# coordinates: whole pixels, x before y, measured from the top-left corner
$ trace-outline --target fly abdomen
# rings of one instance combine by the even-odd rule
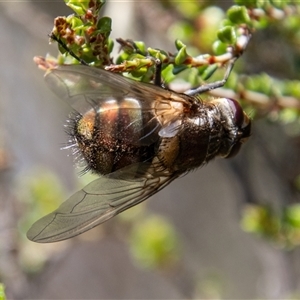
[[[97,107],[92,108],[85,114],[79,118],[74,123],[73,135],[78,146],[88,166],[88,168],[99,174],[107,174],[131,164],[150,160],[153,158],[156,145],[158,125],[151,113],[142,111],[138,100],[130,98],[126,98],[121,101],[113,99],[107,100]]]

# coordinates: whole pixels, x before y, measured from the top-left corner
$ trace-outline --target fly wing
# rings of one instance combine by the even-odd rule
[[[140,203],[145,200],[175,179],[177,176],[160,173],[156,171],[147,163],[130,165],[130,166],[119,170],[106,176],[103,176],[95,180],[79,191],[74,194],[67,200],[56,210],[34,223],[27,233],[27,237],[34,242],[44,243],[61,241],[76,236],[104,222],[125,210]],[[148,171],[143,171],[146,167]]]
[[[76,110],[80,113],[84,113],[93,106],[100,105],[102,101],[106,101],[112,99],[119,101],[123,100],[126,97],[131,97],[138,100],[141,103],[144,110],[153,110],[153,102],[157,99],[160,101],[170,100],[174,93],[154,85],[135,81],[117,74],[97,68],[83,65],[71,65],[69,66],[61,66],[54,69],[50,69],[45,75],[45,79],[48,85],[59,98],[63,99]],[[185,102],[184,98],[180,99],[179,98],[175,101]]]

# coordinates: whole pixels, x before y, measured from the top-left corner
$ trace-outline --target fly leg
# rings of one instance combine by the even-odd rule
[[[244,34],[239,37],[236,43],[236,45],[232,50],[232,58],[228,61],[226,70],[223,79],[218,81],[202,85],[197,88],[189,90],[190,91],[185,92],[185,94],[192,96],[206,92],[219,88],[224,86],[228,79],[230,75],[236,61],[243,53],[245,50],[251,38],[251,34],[246,28]]]
[[[50,39],[54,40],[55,41],[70,55],[78,61],[83,65],[87,65],[88,67],[88,63],[87,63],[82,59],[77,56],[72,50],[68,48],[66,44],[59,38],[54,34],[52,33],[50,34],[49,35]]]
[[[229,62],[227,66],[225,74],[222,80],[221,80],[207,84],[197,87],[199,88],[188,90],[190,91],[185,92],[185,94],[192,96],[213,90],[224,86],[228,79],[231,72],[238,57],[233,57]]]
[[[161,87],[163,86],[162,83],[161,79],[162,63],[160,59],[152,57],[148,57],[150,58],[154,61],[155,65],[154,78],[154,85]]]

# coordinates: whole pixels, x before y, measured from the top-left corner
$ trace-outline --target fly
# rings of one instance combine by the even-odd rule
[[[98,174],[98,178],[74,194],[57,209],[34,223],[28,232],[26,237],[35,242],[44,243],[60,241],[76,236],[104,222],[118,214],[142,202],[169,184],[183,174],[202,166],[216,157],[228,158],[237,154],[242,144],[249,138],[251,131],[251,121],[236,100],[225,98],[218,98],[203,102],[197,94],[222,86],[226,80],[200,87],[186,94],[181,94],[156,85],[138,82],[114,73],[85,65],[65,65],[49,69],[45,76],[46,82],[56,95],[68,103],[76,113],[69,125],[72,152],[79,154],[86,161],[86,169]],[[227,78],[233,66],[229,66]]]

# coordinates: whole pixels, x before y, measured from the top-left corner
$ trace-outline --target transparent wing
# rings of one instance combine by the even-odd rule
[[[157,173],[148,163],[138,164],[138,172],[136,164],[119,170],[107,176],[103,176],[95,180],[79,191],[74,194],[59,207],[58,209],[42,218],[32,225],[27,234],[27,237],[34,242],[44,243],[60,241],[76,236],[104,222],[125,210],[142,202],[178,177],[173,175],[165,175]],[[147,168],[147,172],[141,170]],[[137,173],[142,172],[143,175]]]
[[[110,99],[114,99],[120,102],[125,97],[132,97],[140,102],[144,110],[153,110],[153,101],[169,101],[174,97],[173,101],[186,102],[188,98],[174,96],[177,94],[151,84],[148,84],[135,81],[102,69],[81,65],[71,65],[69,66],[61,66],[54,69],[50,69],[45,75],[45,79],[48,85],[58,97],[63,99],[68,103],[76,110],[81,113],[85,113],[93,104],[99,105],[102,101],[106,101]]]

